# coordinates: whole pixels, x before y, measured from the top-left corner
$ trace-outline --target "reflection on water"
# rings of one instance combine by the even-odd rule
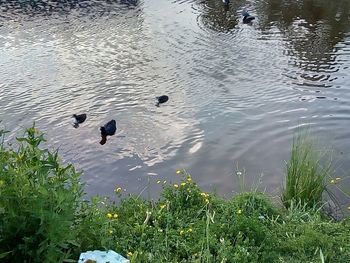
[[[297,79],[295,82],[301,86],[320,87],[331,87],[331,82],[337,79],[331,73],[337,72],[343,63],[338,57],[344,47],[344,41],[350,28],[349,17],[350,13],[350,2],[346,1],[294,1],[287,3],[283,1],[270,0],[265,4],[256,7],[257,12],[267,14],[260,19],[260,29],[266,32],[273,32],[276,27],[283,35],[286,40],[288,47],[285,52],[292,57],[291,64],[299,68],[298,76],[292,76]]]
[[[239,19],[239,15],[236,13],[240,5],[239,1],[234,1],[228,6],[224,5],[222,1],[209,0],[207,1],[203,1],[198,4],[198,9],[196,10],[200,12],[198,17],[199,21],[204,26],[210,29],[220,32],[228,32],[233,29],[238,25],[237,20]]]
[[[35,121],[40,129],[48,134],[49,144],[59,148],[64,160],[76,163],[79,169],[83,169],[88,193],[112,194],[116,184],[137,193],[147,185],[147,180],[178,180],[173,172],[180,167],[188,168],[200,185],[207,189],[214,188],[223,195],[238,189],[236,179],[232,175],[235,170],[245,169],[247,182],[255,182],[263,173],[262,186],[275,193],[282,184],[284,165],[295,128],[309,124],[316,135],[340,152],[338,166],[348,170],[349,146],[347,134],[350,111],[350,95],[348,91],[350,55],[349,1],[284,1],[280,0],[254,1],[233,1],[227,9],[221,1],[207,0],[170,1],[161,0],[135,1],[131,0],[115,1],[0,1],[0,97],[1,105],[0,118],[13,135]],[[106,146],[99,145],[100,136],[99,127],[114,118],[118,126],[117,134],[109,138]],[[77,112],[87,112],[88,120],[76,130],[69,124],[71,115]],[[241,12],[245,7],[258,18],[249,25],[243,24]],[[154,106],[154,98],[163,94],[169,95],[169,101],[159,108]],[[155,195],[160,190],[155,183],[151,190]]]
[[[79,13],[87,15],[87,14],[92,13],[99,16],[106,14],[110,14],[123,8],[135,8],[138,4],[138,0],[127,0],[111,1],[105,0],[103,1],[89,0],[19,0],[1,0],[0,3],[2,15],[1,13],[1,18],[17,19],[24,18],[23,16],[33,17],[36,16],[51,16],[55,14],[61,15],[65,15],[69,13],[77,11]]]

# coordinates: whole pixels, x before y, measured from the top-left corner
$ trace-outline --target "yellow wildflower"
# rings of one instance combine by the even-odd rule
[[[188,177],[187,180],[188,182],[192,182],[192,178],[190,177]]]
[[[182,229],[180,232],[180,234],[181,236],[184,232]]]
[[[333,178],[330,182],[331,184],[335,184],[336,182]]]
[[[121,187],[117,187],[115,190],[115,192],[117,192],[118,193],[122,191],[122,188]]]
[[[206,205],[207,204],[209,203],[209,199],[207,197],[205,200]]]
[[[128,257],[130,257],[134,254],[133,253],[129,251],[127,254]]]
[[[164,204],[159,206],[161,207],[159,208],[163,209],[167,206]]]
[[[241,208],[240,210],[239,208],[237,211],[237,214],[241,214],[242,212]]]
[[[113,230],[109,230],[109,234],[113,234]]]
[[[112,214],[111,213],[107,213],[107,217],[110,218],[112,218]]]
[[[162,182],[159,180],[158,179],[157,184],[160,184]]]
[[[180,170],[176,170],[176,174],[181,174],[183,172]]]
[[[118,218],[118,214],[114,214],[113,216],[114,218]]]
[[[203,191],[200,195],[205,198],[208,198],[209,196],[210,195],[204,192]]]
[[[178,188],[180,186],[178,184],[174,184],[174,188]]]
[[[184,182],[180,184],[182,185],[180,186],[185,186],[187,184]]]
[[[188,232],[192,232],[193,231],[191,227],[190,229],[189,227]]]

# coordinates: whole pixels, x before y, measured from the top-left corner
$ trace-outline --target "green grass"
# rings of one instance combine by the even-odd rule
[[[18,138],[18,145],[8,147],[0,146],[0,262],[76,262],[81,251],[100,249],[112,249],[135,262],[291,262],[350,262],[350,220],[334,222],[323,215],[318,206],[310,207],[308,202],[303,203],[291,200],[286,208],[276,207],[266,195],[257,191],[243,192],[229,199],[223,199],[213,194],[203,192],[185,170],[173,175],[182,177],[181,184],[165,186],[159,199],[155,201],[148,201],[131,195],[123,194],[117,187],[116,192],[117,204],[110,199],[94,197],[90,202],[82,200],[83,186],[79,181],[80,174],[75,171],[72,165],[62,165],[56,152],[40,148],[40,144],[45,138],[33,127],[27,130],[24,138]]]
[[[307,134],[299,134],[293,141],[290,159],[285,170],[287,171],[285,188],[283,189],[282,198],[283,204],[287,207],[291,206],[291,202],[297,203],[311,207],[318,206],[322,206],[323,195],[327,190],[327,179],[331,177],[331,164],[330,160],[324,152],[317,150],[313,142]]]

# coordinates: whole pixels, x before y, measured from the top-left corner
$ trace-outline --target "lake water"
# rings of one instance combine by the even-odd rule
[[[3,126],[10,130],[9,141],[35,121],[38,128],[46,134],[50,147],[59,149],[63,161],[74,163],[78,169],[84,171],[83,180],[87,183],[86,190],[88,194],[112,195],[115,187],[120,186],[132,193],[140,193],[150,183],[150,195],[156,196],[161,188],[155,181],[179,182],[179,176],[175,174],[176,169],[186,168],[203,189],[216,191],[225,197],[240,189],[236,174],[243,171],[248,187],[261,181],[260,188],[277,195],[283,183],[285,163],[288,158],[293,136],[298,126],[309,126],[321,145],[332,149],[337,176],[347,176],[350,169],[350,84],[350,2],[345,0],[331,1],[289,1],[277,0],[255,1],[234,1],[227,10],[220,0],[192,1],[181,0],[107,1],[0,1],[0,118]],[[109,139],[106,145],[100,146],[99,127],[113,118],[118,122],[117,134]],[[88,113],[88,120],[76,130],[70,123],[72,113]],[[241,10],[245,7],[258,18],[251,24],[242,24]],[[157,108],[154,104],[155,95],[169,94],[169,101]]]

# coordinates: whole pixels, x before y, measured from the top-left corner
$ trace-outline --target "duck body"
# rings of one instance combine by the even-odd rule
[[[247,10],[245,8],[242,12],[243,18],[243,23],[249,23],[255,19],[255,17],[249,14]]]
[[[86,120],[87,116],[86,114],[73,114],[73,116],[77,123],[81,124],[82,123]]]
[[[103,145],[107,142],[107,136],[111,136],[115,134],[117,128],[116,125],[116,121],[114,120],[112,120],[110,121],[104,125],[105,126],[100,127],[101,135],[101,139],[100,144]]]
[[[168,101],[169,99],[170,98],[166,95],[161,95],[163,96],[156,97],[157,102],[156,105],[156,106],[160,106],[159,105],[164,103]]]
[[[86,120],[87,116],[86,114],[73,114],[74,122],[73,126],[76,128],[80,127],[79,126],[79,124],[83,123]]]
[[[116,130],[116,121],[114,120],[112,120],[110,121],[106,124],[100,128],[101,134],[101,135],[106,136],[111,136],[115,134]]]
[[[223,4],[227,6],[229,5],[230,1],[231,0],[222,0]]]

